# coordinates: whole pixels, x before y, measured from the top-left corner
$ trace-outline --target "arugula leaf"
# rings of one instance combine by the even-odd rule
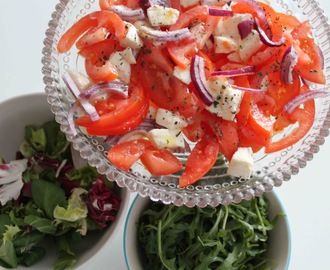
[[[27,232],[23,234],[19,235],[21,236],[14,239],[13,243],[16,248],[20,248],[20,250],[24,251],[25,249],[29,249],[30,246],[35,244],[37,243],[44,238],[44,234],[38,231],[30,231],[32,232]]]
[[[31,186],[31,190],[32,198],[36,205],[42,209],[44,210],[48,217],[53,219],[54,217],[53,213],[56,206],[65,206],[67,203],[65,194],[64,190],[55,184],[51,183],[48,182],[40,179],[41,180],[36,180],[32,181]]]
[[[256,197],[249,201],[244,201],[239,204],[232,204],[225,206],[198,208],[200,207],[189,208],[185,206],[177,207],[173,205],[165,205],[161,203],[153,202],[141,215],[138,226],[138,233],[139,241],[147,257],[146,269],[193,269],[197,270],[214,269],[222,270],[249,269],[268,269],[268,262],[266,255],[268,234],[275,226],[274,221],[268,221],[268,202],[262,197]]]
[[[89,166],[84,166],[84,167],[70,171],[67,175],[68,179],[72,181],[76,180],[80,182],[80,186],[83,187],[90,187],[91,185],[99,175],[96,168]]]
[[[0,225],[1,223],[0,230],[0,239],[1,239],[6,230],[6,226],[11,224],[11,222],[10,218],[8,214],[1,214],[0,217]]]

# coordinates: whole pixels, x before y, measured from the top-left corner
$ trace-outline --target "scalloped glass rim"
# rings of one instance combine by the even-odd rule
[[[119,186],[124,187],[133,192],[137,192],[144,197],[148,196],[153,200],[160,200],[166,203],[173,203],[178,206],[185,204],[191,207],[197,205],[201,207],[208,205],[214,206],[236,202],[260,195],[282,185],[283,181],[287,181],[309,162],[319,150],[319,146],[324,143],[324,138],[329,135],[330,119],[330,113],[329,109],[330,97],[316,100],[316,117],[314,125],[308,135],[294,146],[279,152],[265,155],[261,152],[255,155],[256,164],[254,177],[250,179],[229,179],[216,170],[221,170],[221,166],[214,168],[210,174],[194,186],[189,186],[182,189],[178,188],[177,183],[178,176],[162,177],[151,177],[139,167],[134,173],[123,171],[113,166],[106,157],[107,150],[102,143],[100,138],[88,136],[80,132],[75,136],[70,135],[66,118],[72,99],[65,91],[65,87],[61,81],[61,76],[65,69],[74,67],[79,70],[80,65],[75,53],[74,49],[63,55],[59,55],[56,50],[56,45],[63,32],[75,21],[84,15],[98,8],[98,0],[61,0],[52,15],[44,41],[43,56],[42,61],[45,87],[48,102],[57,122],[61,124],[61,128],[67,135],[67,139],[73,143],[74,148],[78,150],[83,158],[87,159],[90,165],[96,167],[100,173],[105,174],[110,181],[116,181]],[[330,28],[323,11],[315,0],[294,0],[287,2],[280,0],[270,0],[271,5],[277,10],[295,15],[301,20],[309,19],[313,28],[313,33],[324,56],[325,65],[324,69],[328,88],[330,80]],[[316,89],[322,87],[313,85]]]

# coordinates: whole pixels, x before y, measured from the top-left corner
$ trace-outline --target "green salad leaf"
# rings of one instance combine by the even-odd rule
[[[182,270],[187,269],[202,270],[215,269],[219,270],[260,269],[268,269],[270,262],[266,257],[268,235],[275,225],[275,221],[269,221],[268,216],[269,205],[264,197],[256,197],[249,201],[243,201],[239,204],[221,205],[215,208],[211,207],[199,208],[200,207],[189,208],[185,206],[177,207],[173,205],[165,205],[161,203],[151,203],[147,209],[141,215],[138,226],[138,234],[140,245],[144,250],[147,264],[144,269],[160,269]]]

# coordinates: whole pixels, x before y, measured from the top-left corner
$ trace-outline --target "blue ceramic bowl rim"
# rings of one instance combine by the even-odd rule
[[[128,223],[136,203],[139,198],[144,198],[137,194],[133,200],[127,214],[124,226],[123,237],[123,247],[125,263],[128,270],[134,270],[130,268],[129,262],[127,254],[127,233]],[[281,209],[283,209],[283,212],[286,216],[286,228],[288,232],[288,244],[289,242],[288,250],[288,254],[287,265],[285,270],[289,270],[289,266],[291,261],[292,243],[292,238],[289,219],[288,219],[286,211],[284,206],[282,202],[279,198],[279,197],[274,190],[269,193],[273,193],[273,194],[275,198],[278,202]]]

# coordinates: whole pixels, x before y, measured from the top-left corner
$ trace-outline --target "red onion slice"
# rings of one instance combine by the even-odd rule
[[[261,22],[263,28],[266,29],[267,33],[266,32],[267,36],[271,39],[272,38],[272,34],[271,29],[269,25],[267,17],[265,12],[263,8],[259,5],[257,1],[253,0],[233,0],[233,2],[240,3],[244,3],[251,7],[252,9],[256,11],[258,17],[260,18]]]
[[[68,112],[67,118],[67,122],[69,130],[72,136],[76,136],[77,134],[77,132],[74,121],[74,116],[79,107],[79,103],[77,102],[75,102],[71,107]]]
[[[235,85],[231,85],[232,88],[235,89],[247,92],[258,93],[266,92],[266,89],[261,89],[251,88],[243,87]]]
[[[258,19],[256,18],[254,18],[254,25],[257,32],[259,33],[260,39],[265,45],[272,47],[278,47],[282,45],[283,45],[286,40],[286,39],[287,38],[283,37],[278,41],[272,41],[269,37],[264,31],[261,27]]]
[[[309,100],[317,98],[321,98],[329,96],[330,92],[327,90],[324,89],[320,90],[313,90],[301,93],[286,104],[282,109],[288,113],[291,113],[294,109]]]
[[[121,94],[126,98],[128,97],[128,85],[125,84],[120,82],[113,81],[111,82],[105,82],[93,85],[84,91],[79,93],[79,98],[83,98],[88,99],[93,96],[104,93],[111,92],[115,91]]]
[[[243,20],[245,21],[240,22],[237,26],[240,36],[241,39],[243,39],[247,37],[251,32],[253,28],[253,24],[252,20]]]
[[[135,9],[129,8],[123,5],[114,5],[109,9],[118,15],[124,20],[127,21],[132,21],[141,20],[145,19],[145,14],[143,9],[141,8],[137,8]]]
[[[92,121],[96,121],[100,119],[100,117],[95,108],[87,99],[79,97],[79,96],[81,92],[80,91],[69,74],[68,72],[65,72],[62,77],[64,82],[69,89],[75,97],[78,100],[85,111],[91,119]]]
[[[204,103],[209,106],[213,104],[213,98],[208,88],[207,87],[205,73],[204,69],[205,63],[203,58],[197,55],[192,58],[192,61],[190,70],[192,81],[193,84],[196,89],[199,96]]]
[[[210,16],[225,16],[232,17],[234,15],[233,11],[229,10],[227,10],[219,8],[213,8],[209,7],[208,12]]]
[[[167,31],[155,30],[149,27],[143,26],[142,25],[139,29],[139,33],[141,37],[151,39],[155,41],[178,41],[182,40],[191,36],[192,34],[188,28],[184,28],[177,30],[171,31]]]
[[[297,64],[298,60],[298,53],[294,47],[294,46],[290,45],[286,50],[283,56],[281,63],[281,67],[280,76],[281,80],[284,84],[289,85],[293,83],[293,80],[292,71],[295,65]]]
[[[229,77],[245,75],[251,75],[255,73],[255,67],[253,66],[247,66],[245,67],[233,70],[228,70],[216,71],[210,74],[213,76],[224,76]]]

